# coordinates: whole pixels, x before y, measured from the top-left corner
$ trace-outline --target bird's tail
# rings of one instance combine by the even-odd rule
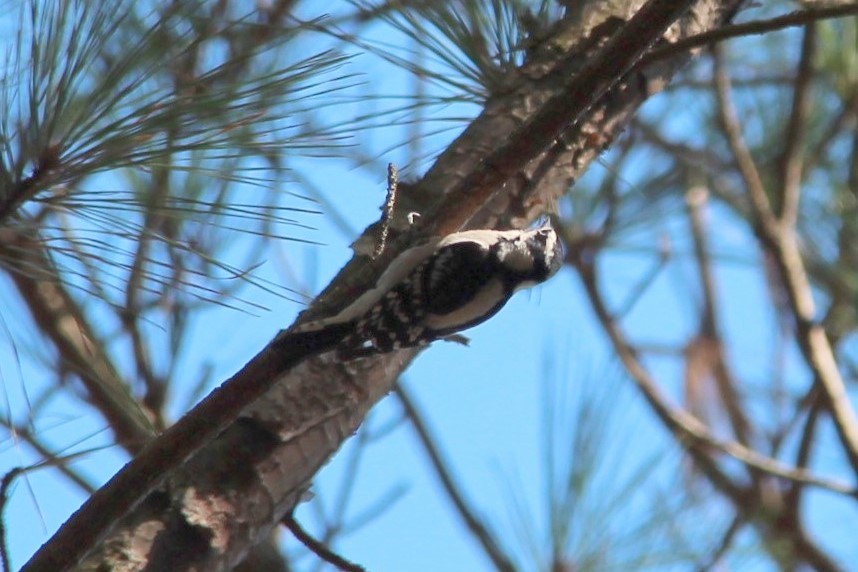
[[[285,331],[280,333],[272,343],[272,350],[278,352],[283,370],[293,367],[305,359],[332,350],[354,330],[354,322],[348,322],[339,324],[331,324],[317,330],[305,331]]]

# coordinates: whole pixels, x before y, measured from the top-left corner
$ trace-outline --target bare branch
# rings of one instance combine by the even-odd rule
[[[735,162],[747,190],[747,195],[756,214],[762,219],[761,224],[773,226],[778,224],[771,211],[770,204],[762,179],[745,141],[732,99],[730,81],[728,73],[724,67],[722,50],[717,46],[713,49],[714,81],[719,124],[727,140]]]
[[[760,20],[736,24],[728,25],[679,40],[671,44],[664,45],[653,49],[642,58],[641,65],[645,65],[657,60],[679,52],[712,45],[733,38],[763,34],[798,26],[811,26],[818,21],[846,17],[858,14],[858,4],[843,4],[831,6],[791,12],[785,15],[765,20]]]
[[[283,523],[294,536],[307,548],[321,559],[343,572],[366,572],[365,568],[349,561],[332,551],[314,538],[302,528],[292,514],[283,519]]]
[[[703,471],[716,487],[736,502],[743,503],[744,491],[732,478],[722,471],[708,452],[713,449],[723,452],[750,467],[784,479],[805,483],[846,495],[857,496],[858,492],[855,487],[818,477],[805,470],[792,468],[776,460],[758,453],[734,441],[719,440],[698,420],[684,411],[673,408],[661,394],[657,384],[637,357],[637,353],[607,310],[598,287],[592,260],[587,260],[592,254],[577,252],[570,248],[570,262],[578,271],[597,317],[608,336],[618,356],[633,380],[666,428],[674,435],[678,443],[683,444]]]
[[[4,474],[1,482],[0,480],[0,563],[3,571],[12,571],[6,540],[6,533],[5,524],[7,520],[5,512],[7,502],[10,488],[12,483],[17,476],[26,472],[26,468],[16,467]]]
[[[146,194],[146,202],[141,231],[137,235],[133,259],[125,286],[126,290],[125,300],[120,317],[122,323],[130,338],[138,376],[147,389],[143,402],[159,431],[164,427],[163,413],[161,409],[165,392],[164,380],[157,379],[151,364],[148,345],[141,333],[138,321],[141,317],[142,306],[139,299],[143,288],[147,266],[154,240],[161,235],[160,229],[165,218],[163,208],[165,200],[170,194],[170,177],[168,167],[155,169]],[[166,136],[169,145],[175,140],[174,129],[169,129]]]
[[[85,494],[90,495],[98,489],[87,479],[69,466],[69,459],[63,458],[54,452],[26,427],[20,426],[6,426],[7,430],[14,435],[14,437],[22,440],[36,452],[44,460],[39,464],[43,464],[55,467],[61,473],[72,483],[78,487]]]
[[[87,391],[89,401],[107,421],[115,435],[118,443],[131,453],[139,451],[154,435],[153,428],[128,390],[126,382],[122,380],[91,325],[74,299],[64,287],[43,245],[37,240],[11,228],[2,231],[4,238],[0,243],[0,255],[10,266],[12,279],[34,320],[55,346],[60,360],[80,378]]]
[[[707,199],[707,191],[702,187],[692,187],[686,194],[686,203],[688,208],[692,238],[694,242],[695,256],[703,294],[703,306],[699,335],[703,343],[712,350],[712,356],[708,368],[716,383],[723,404],[728,414],[734,434],[741,444],[748,446],[751,441],[751,430],[736,389],[738,385],[728,367],[717,319],[718,313],[718,304],[711,257],[708,249],[702,211]]]
[[[707,572],[717,567],[722,557],[728,553],[737,534],[745,523],[745,519],[738,513],[733,519],[725,532],[721,541],[718,547],[712,554],[708,556],[707,561],[696,568],[700,572]]]
[[[814,395],[810,396],[811,402],[807,413],[807,417],[802,432],[795,463],[796,467],[803,468],[807,466],[810,460],[811,453],[816,434],[817,424],[822,404],[818,391],[813,391]],[[801,499],[804,488],[802,483],[794,482],[785,495],[784,506],[792,513],[791,516],[794,520],[798,520],[799,516],[798,512],[801,505]]]
[[[816,311],[812,291],[805,269],[794,228],[790,226],[785,226],[775,217],[759,174],[746,146],[731,102],[729,79],[721,63],[721,58],[716,47],[715,64],[715,79],[719,118],[723,130],[745,184],[752,212],[752,222],[765,249],[775,263],[784,285],[795,321],[797,341],[816,381],[824,391],[827,406],[831,412],[847,457],[854,470],[858,474],[858,422],[836,362],[833,351],[824,329],[816,320]]]
[[[403,407],[405,414],[416,434],[418,440],[429,458],[430,463],[444,490],[470,532],[475,537],[494,566],[498,571],[514,572],[516,569],[508,555],[506,555],[494,536],[472,509],[465,499],[448,468],[449,464],[442,457],[429,430],[407,391],[400,382],[395,387],[394,392]]]
[[[793,87],[793,102],[785,136],[784,148],[780,166],[780,191],[782,195],[780,215],[782,224],[788,228],[794,227],[797,219],[802,179],[803,158],[802,147],[810,104],[809,94],[816,34],[814,24],[808,24],[804,30],[800,59]]]

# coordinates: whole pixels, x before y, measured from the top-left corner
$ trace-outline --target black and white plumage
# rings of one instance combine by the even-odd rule
[[[545,281],[558,270],[562,262],[562,251],[555,231],[548,226],[532,230],[493,231],[483,230],[458,232],[407,250],[393,261],[375,286],[336,316],[304,324],[284,335],[282,343],[293,343],[312,351],[323,351],[336,345],[340,356],[346,359],[425,345],[485,321],[496,313],[516,291]]]

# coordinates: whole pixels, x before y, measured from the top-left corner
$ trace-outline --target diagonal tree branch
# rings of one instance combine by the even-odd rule
[[[744,140],[731,98],[729,77],[720,62],[721,58],[716,47],[715,75],[717,110],[720,123],[743,179],[750,204],[752,223],[766,252],[774,262],[782,279],[792,313],[795,320],[796,337],[803,355],[823,393],[848,459],[854,470],[858,474],[858,422],[824,328],[817,320],[812,291],[805,269],[798,243],[796,230],[792,224],[785,224],[774,214],[761,178]]]
[[[11,226],[1,231],[0,256],[12,270],[9,274],[41,332],[47,335],[57,350],[60,360],[77,375],[86,389],[89,401],[107,421],[116,438],[117,443],[132,454],[138,452],[155,434],[151,424],[129,392],[127,384],[120,376],[90,324],[63,284],[42,243]]]
[[[712,354],[708,367],[719,391],[722,403],[728,414],[735,437],[742,445],[750,446],[752,434],[740,397],[736,389],[738,385],[727,363],[721,332],[718,323],[718,304],[712,260],[710,255],[702,211],[706,200],[707,191],[701,187],[693,187],[686,194],[686,202],[688,209],[696,262],[701,284],[703,303],[699,336],[700,342],[708,346]]]
[[[779,172],[779,186],[782,198],[779,212],[782,223],[787,227],[795,227],[798,216],[800,190],[802,181],[803,159],[802,145],[805,139],[805,132],[810,106],[810,91],[813,59],[816,43],[816,26],[812,23],[804,27],[800,59],[794,84],[792,106],[785,136],[785,140]]]
[[[496,570],[503,572],[514,572],[515,568],[509,556],[505,554],[501,546],[497,542],[494,535],[468,505],[448,468],[449,464],[445,462],[430,432],[407,390],[400,384],[396,385],[394,391],[404,409],[406,417],[412,426],[422,446],[430,460],[432,467],[441,483],[443,488],[471,533],[483,548],[485,553],[492,562]]]
[[[149,558],[181,558],[171,569],[226,567],[240,559],[243,552],[294,508],[315,472],[353,431],[373,404],[385,395],[415,352],[409,351],[343,364],[328,356],[307,361],[299,348],[269,346],[146,449],[85,504],[29,562],[24,570],[65,570],[111,533],[88,562],[97,567],[99,560],[129,547],[169,550],[163,553],[146,552]],[[439,234],[463,226],[509,178],[553,144],[555,138],[573,122],[579,127],[569,143],[580,154],[575,177],[601,149],[588,146],[583,127],[591,126],[610,140],[652,91],[645,75],[621,78],[679,15],[693,5],[696,12],[677,29],[684,34],[719,25],[736,11],[741,1],[652,1],[638,12],[631,25],[609,27],[616,35],[593,53],[581,53],[576,44],[587,31],[565,22],[556,28],[549,49],[535,55],[518,76],[519,87],[488,102],[485,110],[439,159],[418,186],[433,190],[433,208],[426,210],[424,232]],[[347,265],[308,314],[326,314],[364,290],[389,260],[410,241],[402,238],[393,242],[373,264],[358,256]],[[663,84],[687,58],[683,54],[652,72],[655,85]],[[516,197],[521,212],[535,214],[546,207],[528,196]],[[169,543],[145,525],[156,519],[160,530],[170,533]],[[583,64],[594,59],[604,64],[611,74]],[[540,73],[560,55],[564,54],[550,74]],[[218,439],[190,460],[191,455],[218,434]],[[496,226],[498,218],[484,217],[481,222]],[[190,550],[204,540],[207,550]],[[111,532],[111,528],[122,515],[129,515]],[[169,476],[169,489],[157,488]],[[220,539],[214,545],[204,539]],[[494,148],[496,142],[511,142]]]
[[[725,136],[737,168],[742,178],[752,210],[759,220],[759,224],[771,227],[777,226],[777,220],[772,211],[770,202],[761,175],[747,146],[736,116],[736,111],[732,101],[730,81],[723,63],[723,50],[717,45],[713,50],[714,76],[715,89],[718,105],[718,121]]]
[[[830,19],[835,19],[858,15],[858,4],[851,3],[835,5],[796,11],[770,19],[747,22],[725,26],[685,38],[674,43],[656,48],[649,52],[643,59],[643,63],[649,63],[658,59],[680,52],[717,44],[733,38],[768,33],[793,27],[806,26],[812,26],[814,22]]]
[[[735,441],[725,441],[718,439],[698,420],[684,411],[671,407],[654,380],[639,359],[637,353],[609,312],[601,295],[593,262],[586,259],[593,253],[570,254],[569,262],[578,270],[595,313],[621,361],[649,404],[665,426],[686,449],[714,485],[741,507],[745,501],[746,491],[732,477],[720,468],[708,451],[714,449],[727,454],[751,468],[793,481],[809,484],[850,496],[858,496],[858,489],[843,483],[820,478],[803,469],[794,469],[774,459],[761,454]]]
[[[571,126],[578,124],[583,116],[612,88],[620,82],[650,47],[656,44],[670,25],[687,11],[694,2],[662,0],[650,0],[580,69],[577,58],[573,59],[574,67],[563,62],[554,69],[564,81],[559,88],[505,144],[486,158],[481,165],[460,181],[449,193],[444,208],[440,209],[430,230],[431,234],[443,236],[462,228],[473,214],[499,189],[531,160],[545,151],[545,140],[553,141]]]

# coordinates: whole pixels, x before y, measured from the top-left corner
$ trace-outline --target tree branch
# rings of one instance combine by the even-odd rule
[[[231,512],[228,519],[206,519],[194,516],[193,530],[208,530],[213,537],[227,535],[232,541],[223,549],[199,554],[177,548],[182,538],[160,542],[175,558],[197,558],[192,565],[200,568],[237,560],[246,546],[293,508],[315,472],[357,426],[370,407],[390,390],[394,379],[415,353],[408,351],[344,364],[332,359],[305,360],[299,348],[268,346],[242,369],[148,447],[87,502],[30,561],[24,570],[64,570],[80,560],[124,514],[128,516],[111,535],[111,546],[132,545],[142,516],[129,512],[170,475],[171,501],[158,512],[164,519],[199,513],[207,504],[199,495],[206,493],[219,498],[219,510]],[[596,54],[575,52],[582,31],[568,22],[558,26],[551,48],[526,65],[516,79],[521,86],[489,102],[485,110],[437,161],[418,186],[435,192],[437,207],[424,214],[424,232],[440,234],[460,228],[512,176],[552,144],[557,134],[571,123],[592,123],[608,141],[624,126],[635,109],[653,92],[637,78],[628,78],[622,89],[612,89],[645,49],[660,38],[664,29],[693,3],[706,8],[678,28],[688,34],[703,26],[717,26],[736,11],[739,0],[684,2],[652,0]],[[372,264],[360,255],[351,260],[303,318],[329,314],[367,288],[386,264],[412,240],[399,237]],[[219,481],[206,488],[199,484],[226,462],[245,478]],[[590,147],[582,133],[573,141],[582,151],[575,177],[601,149]],[[518,197],[520,212],[539,213],[546,207],[529,196]],[[662,62],[656,73],[665,81],[686,59],[682,56],[666,65]],[[238,463],[243,454],[243,438],[254,456]],[[271,513],[247,505],[250,500],[268,505]],[[604,63],[606,70],[580,64],[593,60]],[[553,73],[545,75],[546,62],[558,62]],[[208,441],[212,444],[186,463],[187,459]],[[498,218],[485,217],[482,222],[493,226]],[[172,503],[192,503],[184,508],[175,508]],[[494,151],[497,142],[511,141]],[[226,449],[227,438],[238,440]],[[260,474],[246,474],[258,467]],[[269,389],[265,400],[256,401]]]
[[[728,74],[723,64],[723,50],[717,45],[713,50],[714,80],[719,125],[725,136],[737,168],[746,188],[747,195],[753,210],[761,220],[761,224],[772,226],[776,225],[777,221],[772,213],[770,203],[762,179],[755,162],[745,142],[732,100],[730,81]]]
[[[759,20],[737,24],[728,25],[685,38],[669,44],[655,48],[649,52],[642,58],[641,65],[646,65],[662,58],[670,56],[682,51],[687,51],[706,46],[711,46],[729,39],[746,36],[763,34],[798,26],[812,26],[814,22],[851,16],[858,14],[858,4],[845,4],[834,6],[808,9],[794,12],[766,20]]]
[[[89,401],[107,421],[119,444],[130,453],[135,453],[154,437],[154,432],[148,420],[132,397],[124,380],[122,380],[89,322],[74,299],[65,288],[43,245],[38,239],[28,236],[16,228],[11,227],[2,231],[3,238],[0,242],[0,256],[10,268],[10,277],[40,330],[50,339],[57,351],[60,361],[78,376],[86,390]]]
[[[813,296],[797,241],[796,232],[794,226],[786,226],[774,215],[763,184],[750,153],[747,148],[731,101],[729,79],[720,62],[721,58],[716,48],[715,70],[716,98],[720,123],[744,181],[751,208],[752,222],[765,250],[775,263],[784,286],[795,322],[796,337],[804,358],[824,393],[827,406],[832,415],[837,431],[853,470],[858,474],[858,420],[852,407],[829,341],[823,328],[816,320]]]
[[[744,501],[744,489],[734,482],[732,478],[719,468],[716,462],[707,451],[714,449],[723,452],[750,467],[778,477],[816,486],[850,496],[858,496],[858,489],[845,484],[820,478],[802,469],[795,469],[733,441],[719,440],[698,420],[684,411],[673,408],[661,394],[657,384],[637,357],[637,353],[629,343],[605,306],[598,285],[594,266],[591,258],[593,253],[575,252],[570,248],[569,263],[578,270],[596,316],[610,340],[615,351],[634,382],[663,424],[688,451],[714,485],[741,506]]]
[[[366,572],[366,569],[361,566],[347,560],[341,556],[335,553],[322,543],[318,541],[311,535],[303,529],[291,513],[282,519],[284,526],[307,548],[322,560],[330,564],[342,572]]]
[[[715,280],[705,232],[702,210],[707,199],[707,191],[701,187],[693,187],[686,194],[686,202],[688,209],[695,256],[703,294],[703,308],[699,335],[702,339],[702,343],[709,345],[713,353],[708,368],[716,383],[723,405],[726,410],[731,423],[733,432],[738,442],[745,446],[749,446],[751,442],[751,430],[736,389],[737,385],[727,363],[717,319],[718,313]]]
[[[514,572],[516,569],[508,555],[505,554],[493,535],[476,514],[471,509],[465,500],[447,467],[448,463],[443,460],[435,442],[406,389],[400,383],[395,386],[394,392],[403,407],[406,416],[413,428],[422,447],[429,458],[430,463],[444,490],[468,529],[482,547],[485,553],[492,562],[496,570],[504,572]]]
[[[573,67],[565,60],[555,67],[555,72],[568,79],[560,87],[505,144],[485,158],[484,162],[461,180],[449,193],[446,208],[442,208],[433,219],[436,223],[429,228],[430,233],[441,236],[454,232],[467,224],[472,215],[500,188],[529,162],[545,150],[545,140],[553,141],[569,128],[579,123],[584,115],[611,89],[619,83],[649,49],[662,38],[663,33],[694,4],[694,0],[649,0],[631,19],[620,28],[600,50],[581,67],[577,57],[572,58]]]
[[[802,144],[804,140],[807,118],[810,108],[809,92],[812,75],[812,65],[816,42],[815,24],[810,23],[804,29],[800,59],[794,83],[792,107],[785,135],[785,141],[780,164],[779,174],[780,178],[779,185],[782,198],[780,208],[780,218],[783,225],[792,229],[797,222],[802,177],[803,159]]]

